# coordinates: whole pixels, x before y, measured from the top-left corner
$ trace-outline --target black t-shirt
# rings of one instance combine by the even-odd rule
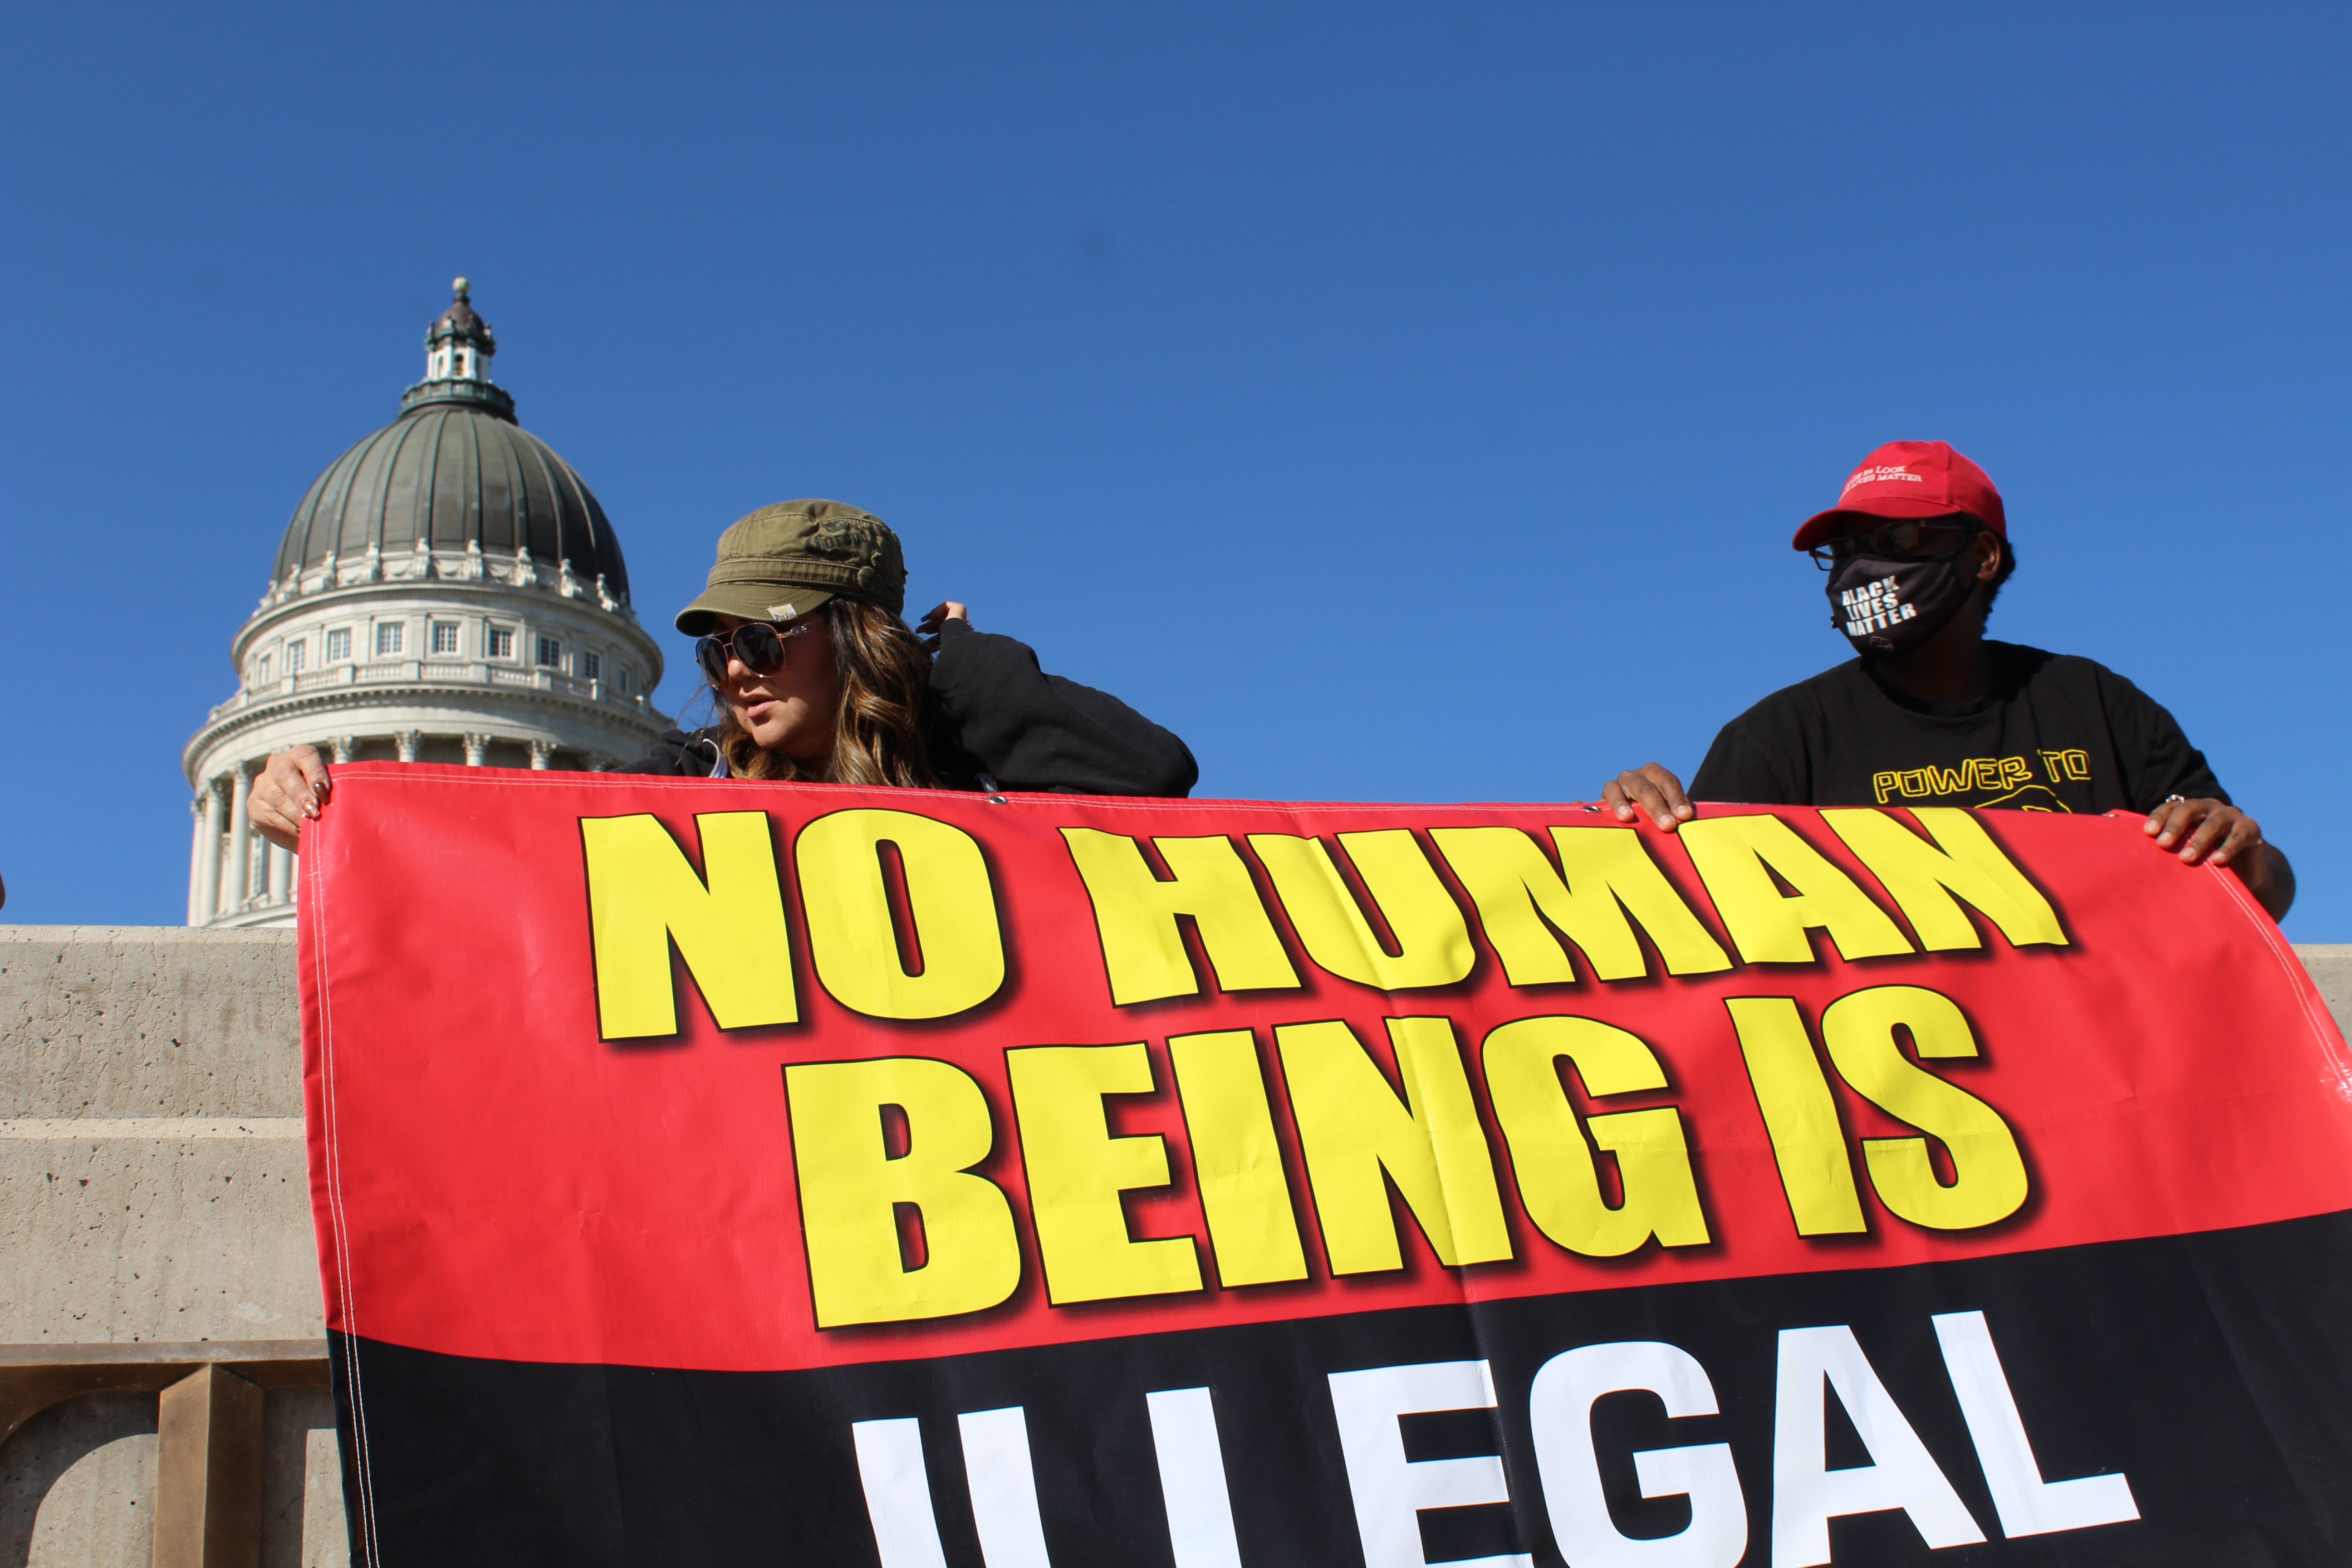
[[[1690,784],[1692,798],[1730,803],[1821,805],[1941,805],[2089,813],[2152,809],[2169,796],[2230,799],[2170,713],[2126,679],[2092,660],[1988,640],[1994,665],[1993,694],[1981,703],[1961,706],[1925,704],[1893,691],[1859,658],[1769,695],[1721,730]]]

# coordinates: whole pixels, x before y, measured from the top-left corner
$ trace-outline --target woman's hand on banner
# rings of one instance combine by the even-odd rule
[[[2203,860],[2233,869],[2252,895],[2274,919],[2283,918],[2294,898],[2294,872],[2283,854],[2264,840],[2259,824],[2239,808],[2214,798],[2189,799],[2175,797],[2158,805],[2148,816],[2143,827],[2159,847],[2176,851],[2181,862],[2193,866]]]
[[[1633,823],[1639,813],[1646,813],[1660,828],[1671,832],[1679,823],[1693,819],[1696,814],[1678,778],[1663,765],[1652,762],[1636,770],[1627,770],[1605,784],[1601,798],[1621,822]]]
[[[301,820],[316,817],[328,798],[331,783],[325,762],[316,748],[304,743],[270,756],[255,780],[248,795],[248,816],[253,828],[269,842],[290,851],[297,849]]]

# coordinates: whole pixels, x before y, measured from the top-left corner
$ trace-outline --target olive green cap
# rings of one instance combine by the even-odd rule
[[[799,500],[762,507],[734,522],[721,535],[705,591],[675,617],[678,630],[693,637],[709,633],[714,615],[726,614],[751,620],[785,621],[808,613],[835,596],[874,605],[898,616],[903,612],[906,574],[899,540],[883,521],[856,508],[826,500]]]

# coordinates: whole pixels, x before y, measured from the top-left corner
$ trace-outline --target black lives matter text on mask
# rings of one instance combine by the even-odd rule
[[[1978,585],[1966,556],[1906,560],[1856,556],[1843,562],[1826,586],[1832,608],[1832,622],[1864,656],[1900,657],[1923,645],[1952,619]]]
[[[1902,602],[1896,576],[1889,575],[1844,591],[1838,596],[1843,617],[1842,630],[1850,637],[1860,638],[1900,622],[1915,618],[1916,607]]]

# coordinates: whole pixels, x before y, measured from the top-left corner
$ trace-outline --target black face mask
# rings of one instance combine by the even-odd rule
[[[1859,655],[1875,658],[1899,658],[1923,646],[1954,618],[1977,586],[1971,552],[1966,546],[1944,556],[1901,559],[1856,554],[1838,563],[1825,589],[1832,607],[1832,625],[1846,634]]]

